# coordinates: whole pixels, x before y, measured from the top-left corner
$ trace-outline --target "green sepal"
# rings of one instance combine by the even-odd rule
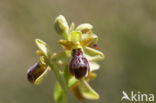
[[[71,76],[68,82],[68,87],[70,88],[74,85],[80,81],[73,76]]]
[[[82,80],[81,79],[80,84],[79,88],[82,94],[85,99],[94,100],[100,99],[99,98],[99,94],[93,89],[91,87],[85,80]]]
[[[56,103],[63,103],[63,91],[59,83],[57,82],[56,82],[54,90],[54,94],[53,94],[55,102]]]
[[[58,43],[61,44],[61,45],[64,49],[71,50],[73,46],[74,48],[75,44],[71,41],[65,40],[59,40]]]
[[[80,45],[85,48],[87,46],[91,45],[94,39],[95,38],[90,37],[88,38],[86,38],[80,41]]]
[[[65,40],[59,40],[58,42],[64,49],[69,50],[75,49],[78,48],[82,48],[82,47],[79,42],[75,42],[75,43],[71,41]]]
[[[89,62],[90,68],[90,70],[91,72],[99,69],[100,67],[100,65],[98,63],[94,62]]]
[[[82,35],[82,40],[89,38],[92,38],[92,42],[89,44],[96,44],[98,40],[98,36],[95,34],[87,34],[85,35],[86,34]]]
[[[85,77],[85,80],[88,82],[95,79],[96,77],[96,73],[92,72],[89,72],[87,77]]]
[[[38,47],[48,59],[52,56],[52,53],[49,46],[43,41],[39,39],[37,39],[35,40],[37,47],[38,45]]]
[[[50,68],[48,66],[43,73],[36,79],[34,83],[35,85],[39,85],[43,80],[46,76],[48,72],[49,70],[50,72]]]
[[[104,54],[101,52],[95,49],[89,47],[85,47],[87,48],[84,48],[84,56],[91,62],[99,61],[104,59]]]
[[[93,28],[94,27],[90,24],[87,23],[79,25],[76,29],[76,31],[81,31],[82,33],[86,33],[91,32],[91,31]]]

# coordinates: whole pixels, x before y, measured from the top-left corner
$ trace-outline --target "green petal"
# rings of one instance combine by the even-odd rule
[[[80,45],[85,48],[87,46],[91,44],[92,44],[94,38],[90,37],[88,38],[86,38],[80,41]]]
[[[78,83],[73,86],[72,87],[71,89],[70,87],[71,92],[75,95],[75,98],[76,96],[78,100],[79,99],[81,101],[85,99],[81,93],[80,89],[79,88],[79,84],[81,83]]]
[[[96,100],[99,99],[99,95],[96,91],[92,89],[88,83],[84,80],[81,80],[80,85],[79,87],[82,94],[84,98],[92,100]]]
[[[47,58],[50,58],[52,54],[49,46],[43,41],[39,39],[37,39],[35,40],[37,47],[38,45],[38,47],[43,53]]]
[[[80,83],[80,81],[73,76],[71,76],[68,82],[68,87],[70,88],[75,85]],[[96,74],[92,72],[89,72],[87,77],[85,77],[85,80],[88,81],[92,80],[96,78]]]
[[[54,96],[55,103],[63,103],[63,91],[59,83],[57,82],[55,85],[54,93],[53,97]]]
[[[71,27],[70,25],[69,33],[73,32],[75,28],[75,23],[72,22]]]
[[[92,38],[92,42],[89,44],[96,44],[98,40],[98,36],[95,34],[88,34],[86,35],[82,35],[82,40],[89,38]]]
[[[90,24],[87,23],[79,25],[76,29],[76,31],[81,31],[82,33],[86,33],[91,32],[91,31],[93,28],[94,27]]]
[[[65,49],[70,50],[72,49],[73,46],[74,48],[75,44],[73,42],[65,40],[59,40],[58,43],[62,45],[61,46]]]
[[[45,71],[36,79],[34,83],[35,85],[39,85],[43,80],[47,74],[49,72],[47,71],[51,71],[50,70],[48,66]]]
[[[85,77],[85,80],[88,82],[95,79],[96,77],[96,73],[90,72],[89,72],[87,77]]]
[[[100,65],[98,63],[94,62],[89,62],[90,68],[90,70],[91,72],[99,69],[100,67]]]
[[[91,62],[99,61],[104,59],[104,54],[101,52],[95,49],[89,47],[85,47],[87,48],[84,48],[84,56]]]
[[[80,41],[81,39],[81,32],[78,32],[74,31],[72,32],[71,32],[69,36],[69,40],[75,43]]]

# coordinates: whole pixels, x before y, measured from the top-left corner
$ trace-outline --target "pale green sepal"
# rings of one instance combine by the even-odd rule
[[[59,40],[58,43],[62,45],[61,46],[65,49],[70,50],[72,49],[72,47],[76,46],[74,45],[76,44],[71,41],[65,40]]]
[[[72,31],[74,32],[71,32],[69,36],[69,40],[75,43],[80,41],[81,39],[81,32],[76,31]]]
[[[35,40],[37,47],[38,45],[38,47],[43,53],[47,58],[50,58],[52,54],[49,46],[43,41],[39,39],[37,39]]]
[[[91,72],[99,69],[100,67],[100,65],[98,63],[94,62],[89,62],[90,68],[90,70]]]
[[[82,94],[85,99],[95,100],[99,99],[99,95],[96,91],[92,89],[90,85],[84,80],[82,80],[81,79],[79,88]]]
[[[63,103],[63,91],[59,83],[57,82],[55,85],[54,92],[53,96],[54,96],[55,103]]]
[[[48,66],[43,73],[36,79],[34,83],[35,85],[39,85],[43,80],[47,74],[48,72],[49,70],[50,72],[50,68]]]
[[[82,35],[82,40],[89,38],[92,38],[92,40],[91,44],[93,44],[97,43],[98,39],[98,36],[95,34],[89,34],[85,35]]]
[[[68,84],[69,89],[70,88],[75,84],[79,82],[80,81],[73,76],[69,79]]]
[[[104,59],[104,54],[101,52],[95,49],[89,47],[85,47],[87,48],[84,48],[84,56],[91,62],[99,61]]]
[[[76,29],[76,31],[81,31],[88,30],[92,30],[93,28],[94,27],[90,24],[87,23],[79,25]]]
[[[91,36],[93,39],[93,43],[97,43],[98,39],[98,36],[95,34],[91,34]]]
[[[94,39],[95,38],[90,37],[88,38],[86,38],[80,41],[80,45],[85,48],[87,46],[91,45]]]

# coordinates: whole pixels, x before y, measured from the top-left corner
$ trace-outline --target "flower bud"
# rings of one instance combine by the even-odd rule
[[[59,34],[63,34],[63,33],[67,34],[69,29],[68,23],[67,22],[64,16],[62,15],[61,15],[56,18],[54,26],[57,33]]]
[[[81,31],[83,35],[84,34],[88,34],[92,32],[93,26],[90,24],[87,23],[79,25],[76,29],[77,31]]]
[[[71,74],[75,76],[75,78],[80,79],[83,77],[86,77],[87,76],[90,69],[88,61],[83,55],[83,53],[81,49],[73,49],[72,54],[72,59],[69,65],[69,70]]]
[[[39,62],[37,63],[36,63],[28,69],[27,74],[27,78],[29,82],[34,83],[37,78],[45,71],[46,67]]]

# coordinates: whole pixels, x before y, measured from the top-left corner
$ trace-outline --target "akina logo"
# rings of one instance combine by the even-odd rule
[[[136,101],[141,102],[139,101],[144,102],[142,101],[147,102],[153,102],[154,100],[154,94],[150,93],[152,94],[148,94],[142,93],[139,91],[137,92],[131,91],[129,95],[124,91],[122,91],[123,97],[122,95],[121,101],[122,101],[126,100],[124,101],[128,100],[126,101],[138,102]]]

